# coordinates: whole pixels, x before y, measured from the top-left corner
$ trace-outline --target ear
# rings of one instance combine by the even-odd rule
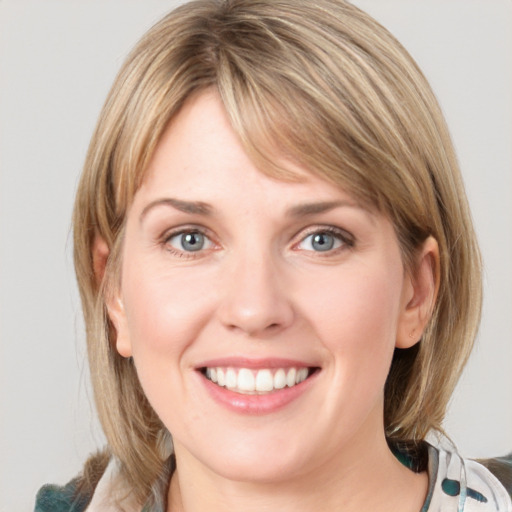
[[[106,299],[108,314],[116,332],[116,336],[115,343],[117,352],[123,357],[127,358],[132,356],[132,348],[127,321],[125,309],[122,299],[118,290],[113,291]]]
[[[410,348],[420,340],[431,316],[436,301],[439,288],[440,270],[439,248],[436,240],[430,236],[425,241],[415,259],[414,266],[405,277],[402,296],[402,310],[397,331],[396,348]]]
[[[110,251],[108,245],[102,236],[96,234],[93,242],[92,249],[92,256],[93,270],[95,278],[96,284],[99,287],[103,280],[105,272],[107,262]]]
[[[108,315],[116,331],[116,348],[119,354],[124,357],[131,357],[132,353],[131,348],[131,344],[129,338],[125,312],[123,303],[121,299],[120,292],[117,288],[115,289],[104,289],[105,299]],[[93,244],[92,251],[93,269],[97,286],[99,286],[104,281],[107,262],[110,251],[107,243],[100,235],[96,235]]]

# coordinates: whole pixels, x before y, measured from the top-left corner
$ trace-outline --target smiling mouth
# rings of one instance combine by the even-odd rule
[[[272,393],[287,388],[295,387],[313,375],[319,368],[315,367],[265,368],[256,370],[245,368],[219,367],[206,367],[199,369],[205,378],[220,387],[226,388],[237,393],[248,395],[259,395]]]

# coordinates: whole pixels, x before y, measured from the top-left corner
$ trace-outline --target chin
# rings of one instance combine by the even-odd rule
[[[232,457],[211,468],[216,473],[224,478],[233,481],[257,484],[275,484],[292,479],[300,474],[303,469],[303,465],[294,460],[282,457],[277,454],[270,458],[266,452],[262,452],[255,457],[247,458],[239,456],[234,458]]]
[[[293,478],[309,467],[308,458],[301,443],[297,440],[287,439],[264,439],[245,434],[241,436],[232,436],[228,439],[216,440],[213,436],[207,448],[196,445],[194,449],[190,451],[202,465],[208,467],[210,471],[226,479],[233,481],[252,483],[275,483]],[[177,456],[177,462],[179,466],[179,450]]]

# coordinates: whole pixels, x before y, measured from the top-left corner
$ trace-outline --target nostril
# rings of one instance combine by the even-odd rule
[[[281,325],[278,323],[271,323],[262,329],[262,330],[258,329],[254,329],[255,332],[272,331],[280,329]],[[237,329],[245,330],[249,332],[253,332],[252,331],[250,327],[243,328],[235,324],[230,324],[226,327],[230,330],[239,330]]]
[[[221,322],[229,331],[234,332],[239,330],[251,336],[257,336],[265,333],[274,335],[282,329],[288,327],[293,321],[294,316],[292,308],[286,297],[282,297],[272,293],[271,296],[245,295],[240,295],[237,293],[228,293],[223,299],[217,310],[218,318]]]

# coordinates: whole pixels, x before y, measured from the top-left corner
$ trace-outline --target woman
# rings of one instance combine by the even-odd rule
[[[464,191],[446,126],[431,90],[412,59],[387,31],[355,7],[340,1],[242,1],[193,1],[170,14],[146,34],[124,65],[107,100],[90,147],[74,210],[75,262],[86,322],[91,372],[99,416],[108,441],[108,451],[89,460],[83,476],[62,489],[46,488],[40,494],[36,510],[80,510],[274,510],[509,510],[512,506],[505,487],[507,461],[489,463],[502,482],[480,464],[462,460],[455,451],[427,445],[426,433],[440,430],[446,406],[472,345],[480,314],[480,261]]]

